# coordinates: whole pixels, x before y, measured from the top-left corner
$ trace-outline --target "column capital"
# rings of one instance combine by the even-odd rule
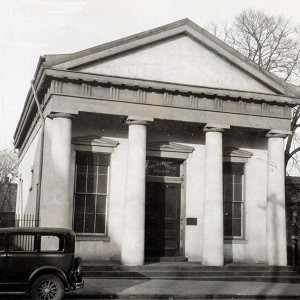
[[[47,116],[51,119],[58,118],[65,118],[72,119],[76,116],[75,115],[68,113],[51,113]]]
[[[269,131],[266,135],[267,138],[283,138],[283,139],[287,137],[287,136],[292,134],[292,132],[291,131],[275,130],[273,129]]]
[[[230,125],[218,124],[207,123],[204,127],[203,130],[205,132],[224,132],[226,128],[227,129],[230,129]]]
[[[126,124],[129,125],[148,125],[151,121],[152,123],[154,119],[152,118],[136,116],[128,116],[126,120]]]

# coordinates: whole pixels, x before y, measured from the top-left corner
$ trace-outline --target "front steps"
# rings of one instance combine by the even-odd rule
[[[114,263],[88,262],[84,267],[84,276],[88,278],[117,279],[159,279],[182,280],[215,281],[235,281],[258,282],[291,283],[300,283],[300,277],[297,271],[294,271],[292,267],[275,267],[266,266],[261,264],[257,265],[240,265],[230,264],[223,267],[215,267],[203,266],[199,263],[185,262],[167,262],[147,263],[143,266],[135,267],[122,266]]]

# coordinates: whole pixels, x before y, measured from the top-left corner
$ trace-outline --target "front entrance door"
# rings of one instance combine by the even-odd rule
[[[146,182],[146,191],[145,236],[145,257],[155,257],[176,256],[180,255],[180,213],[181,191],[181,184],[175,183],[153,182]]]

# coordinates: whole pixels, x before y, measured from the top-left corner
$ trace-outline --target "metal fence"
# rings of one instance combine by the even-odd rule
[[[1,213],[0,214],[0,228],[15,227],[38,227],[39,225],[39,220],[37,219],[35,214],[23,214],[25,215],[16,214],[13,212],[3,212]]]
[[[15,214],[15,226],[13,227],[38,227],[39,225],[39,220],[37,219],[35,214],[27,214],[21,215],[17,214],[16,216]]]

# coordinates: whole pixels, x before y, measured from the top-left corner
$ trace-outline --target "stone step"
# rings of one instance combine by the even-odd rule
[[[196,280],[207,281],[242,281],[267,282],[300,283],[300,277],[297,272],[290,266],[283,267],[277,266],[267,266],[262,264],[252,265],[244,265],[230,264],[222,267],[204,266],[199,263],[183,262],[170,262],[148,263],[142,266],[123,266],[116,263],[98,263],[88,262],[84,267],[84,276],[88,278],[106,278],[133,279],[137,278],[154,279]]]
[[[244,271],[251,272],[255,271],[282,272],[292,272],[296,273],[292,266],[277,266],[255,265],[226,265],[221,267],[209,266],[204,266],[199,263],[162,263],[146,264],[142,266],[123,266],[116,263],[97,263],[89,262],[84,264],[84,270],[87,271],[132,271],[136,272],[151,271],[168,271],[172,272],[179,271],[201,271],[199,272],[208,271],[221,271],[219,272],[228,271]]]

